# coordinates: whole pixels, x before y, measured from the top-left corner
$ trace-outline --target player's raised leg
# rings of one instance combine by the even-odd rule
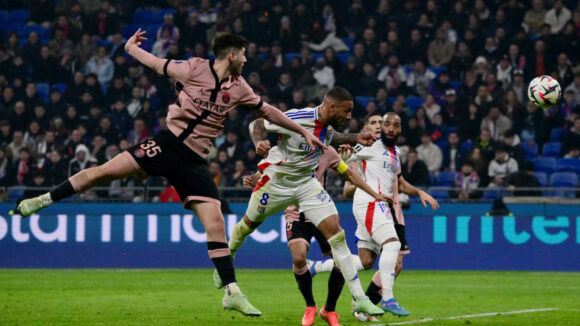
[[[132,157],[128,152],[124,152],[102,165],[80,171],[51,190],[49,192],[39,196],[21,201],[15,210],[10,212],[12,214],[19,214],[23,217],[27,217],[52,204],[77,193],[81,193],[97,185],[107,183],[114,180],[134,175],[142,171]]]
[[[260,316],[261,312],[251,305],[245,296],[240,290],[236,280],[232,257],[226,241],[225,222],[221,210],[219,202],[209,202],[193,201],[191,207],[195,212],[204,226],[207,234],[207,239],[208,253],[213,262],[218,273],[225,287],[225,294],[222,302],[224,309],[235,310],[249,316]]]

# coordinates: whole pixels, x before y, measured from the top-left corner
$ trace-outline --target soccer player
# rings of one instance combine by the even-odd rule
[[[225,224],[218,197],[218,191],[208,170],[206,158],[213,140],[218,134],[229,111],[239,106],[248,108],[269,121],[297,133],[295,138],[313,148],[324,149],[324,144],[304,128],[290,119],[279,110],[265,103],[255,94],[240,74],[246,60],[245,53],[248,43],[246,39],[238,35],[226,33],[218,35],[213,41],[214,60],[195,58],[185,61],[177,61],[158,58],[140,48],[145,32],[139,29],[126,43],[124,50],[136,59],[156,72],[177,81],[179,93],[177,103],[169,106],[167,119],[168,129],[130,148],[110,161],[98,167],[86,169],[76,174],[46,194],[22,201],[15,211],[24,217],[28,216],[51,204],[76,193],[81,193],[92,187],[118,179],[140,174],[165,176],[176,189],[185,207],[194,211],[204,226],[207,233],[208,253],[225,285],[225,295],[222,304],[225,309],[239,311],[245,315],[258,316],[262,313],[250,304],[237,285],[232,258],[226,241]]]
[[[294,133],[280,126],[265,121],[264,126],[267,131],[281,134],[278,145],[271,149],[266,159],[260,162],[259,167],[264,173],[253,192],[245,215],[241,221],[235,226],[229,241],[229,247],[233,254],[238,250],[248,236],[269,216],[285,208],[290,204],[296,204],[300,212],[318,228],[329,242],[336,264],[340,269],[353,296],[352,310],[356,312],[363,312],[373,315],[380,315],[384,312],[374,305],[363,292],[356,269],[351,260],[350,251],[346,243],[344,230],[340,226],[336,208],[331,198],[314,176],[314,171],[322,154],[320,150],[313,151]],[[352,95],[343,88],[335,87],[328,91],[320,107],[286,111],[286,115],[303,126],[313,131],[314,135],[326,144],[330,143],[335,133],[334,129],[340,126],[351,117],[353,102]],[[345,163],[341,162],[337,167],[337,171],[358,187],[369,192],[369,196],[380,202],[391,200],[387,195],[376,193],[356,174],[351,171]],[[357,135],[337,134],[333,143],[354,143]],[[219,286],[219,279],[214,279]]]
[[[306,257],[313,237],[317,240],[324,257],[332,255],[331,248],[321,231],[301,213],[295,205],[291,204],[284,211],[284,218],[286,222],[286,229],[289,249],[292,257],[294,275],[299,289],[306,303],[306,307],[302,320],[302,326],[308,326],[313,325],[317,311],[323,320],[327,321],[330,326],[339,326],[338,315],[335,311],[336,304],[342,290],[345,281],[340,271],[336,267],[332,269],[328,282],[328,292],[325,306],[319,312],[315,302],[312,289],[312,276],[308,270]],[[330,147],[321,157],[314,176],[324,188],[326,171],[331,168],[336,169],[342,160],[334,148]],[[253,175],[244,178],[244,188],[254,188],[262,175],[261,170]],[[256,144],[257,152],[266,153],[269,149],[270,143],[266,140]]]
[[[383,121],[380,140],[369,147],[358,148],[351,161],[354,170],[358,170],[357,165],[362,165],[361,172],[364,176],[366,181],[376,190],[383,189],[393,198],[393,203],[386,207],[378,203],[351,184],[347,182],[344,191],[345,195],[350,196],[354,193],[353,212],[357,221],[357,232],[359,255],[353,259],[358,270],[371,268],[374,264],[378,254],[380,253],[379,270],[373,278],[366,293],[375,304],[381,301],[381,308],[398,316],[407,316],[409,312],[402,308],[394,298],[392,289],[395,277],[400,270],[396,271],[397,260],[401,262],[398,268],[402,268],[402,253],[408,252],[405,235],[404,222],[398,200],[398,191],[414,196],[419,196],[424,206],[428,203],[435,209],[439,207],[437,201],[425,192],[414,187],[404,180],[400,171],[401,167],[398,158],[398,150],[395,145],[401,130],[401,119],[396,113],[387,113]],[[332,261],[328,261],[311,263],[310,269],[312,274],[322,271],[329,271]],[[366,118],[365,130],[371,129],[367,122],[374,120],[372,116]],[[382,287],[382,295],[378,294]],[[366,316],[356,316],[364,319]]]

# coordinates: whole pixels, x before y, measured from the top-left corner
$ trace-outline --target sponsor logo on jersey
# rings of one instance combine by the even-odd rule
[[[224,93],[222,96],[222,99],[223,103],[227,104],[229,103],[231,98],[229,94],[228,93]]]
[[[227,109],[226,106],[216,104],[212,102],[200,99],[201,98],[195,98],[193,101],[198,107],[204,110],[207,110],[211,112],[215,113],[219,115],[223,115]]]
[[[264,213],[266,208],[264,206],[260,205],[258,205],[257,210],[259,213]]]
[[[135,150],[134,155],[138,158],[143,158],[145,154],[145,151],[143,149],[139,148]]]

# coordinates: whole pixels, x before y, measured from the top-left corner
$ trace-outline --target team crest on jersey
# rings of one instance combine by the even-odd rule
[[[259,213],[264,213],[266,208],[264,206],[260,205],[258,205],[257,210]]]
[[[222,96],[222,99],[223,103],[227,104],[229,103],[231,98],[229,94],[228,93],[224,93]]]
[[[145,155],[145,151],[143,149],[139,148],[135,150],[134,155],[138,158],[143,158]]]

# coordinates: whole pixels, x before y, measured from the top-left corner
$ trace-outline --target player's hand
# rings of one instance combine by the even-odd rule
[[[389,203],[391,204],[395,204],[395,202],[393,198],[384,194],[377,194],[377,197],[375,197],[376,200]]]
[[[258,172],[253,175],[243,177],[243,187],[246,188],[253,188],[258,182],[262,174],[260,173],[262,172]]]
[[[271,148],[271,145],[269,141],[268,140],[259,141],[256,147],[256,154],[260,156],[265,157],[268,153]]]
[[[143,35],[145,35],[146,31],[143,31],[139,28],[135,33],[135,34],[128,39],[125,45],[125,51],[128,52],[131,47],[135,46],[139,47],[140,46],[142,41],[147,40]]]
[[[312,151],[313,150],[316,148],[321,148],[319,149],[323,152],[326,150],[327,146],[326,146],[317,138],[312,134],[308,132],[304,136],[307,143],[310,147]]]
[[[343,161],[347,161],[353,153],[354,151],[353,147],[349,144],[342,144],[338,149],[338,153],[341,158]]]
[[[427,207],[427,203],[429,203],[431,206],[433,210],[435,210],[440,207],[439,206],[438,202],[431,196],[424,191],[421,191],[419,195],[421,201],[424,207]]]
[[[376,138],[372,133],[368,132],[363,132],[365,133],[358,133],[356,139],[357,143],[358,143],[365,146],[370,146],[375,142]]]

